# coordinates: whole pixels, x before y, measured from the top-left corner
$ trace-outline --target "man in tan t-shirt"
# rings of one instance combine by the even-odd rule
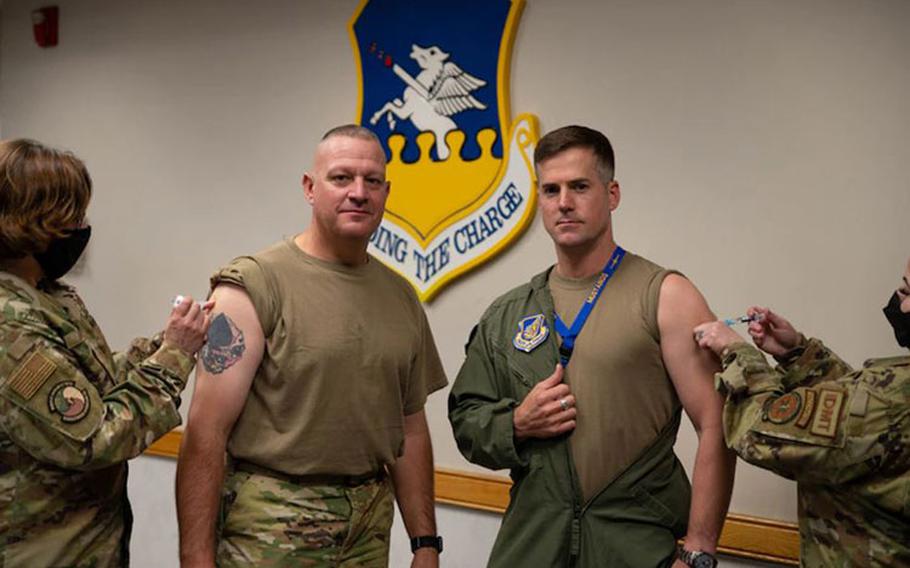
[[[423,407],[428,394],[445,386],[446,380],[424,312],[409,284],[366,253],[368,240],[381,221],[390,184],[385,180],[385,155],[377,138],[367,129],[352,125],[331,129],[318,146],[312,171],[303,177],[304,194],[312,207],[312,222],[304,232],[250,256],[239,257],[212,276],[214,306],[208,341],[197,369],[195,389],[178,465],[177,494],[182,566],[281,566],[290,565],[387,566],[394,493],[415,552],[411,566],[436,567],[441,546],[435,527],[432,451]]]

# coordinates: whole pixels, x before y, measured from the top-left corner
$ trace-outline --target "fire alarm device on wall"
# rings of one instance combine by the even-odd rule
[[[56,46],[58,42],[58,24],[59,10],[58,6],[49,6],[35,10],[31,13],[35,40],[38,46],[44,48]]]

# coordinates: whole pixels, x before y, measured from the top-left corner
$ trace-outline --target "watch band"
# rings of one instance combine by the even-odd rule
[[[698,550],[694,551],[685,550],[682,546],[678,546],[678,557],[683,563],[692,568],[716,568],[718,564],[717,559],[710,553]]]
[[[441,553],[443,549],[443,540],[441,536],[435,535],[425,535],[411,538],[410,542],[412,553],[416,552],[420,548],[428,547],[430,548],[434,548]]]

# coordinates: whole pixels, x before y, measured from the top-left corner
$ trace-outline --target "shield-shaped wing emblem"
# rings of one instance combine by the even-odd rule
[[[389,159],[387,177],[393,183],[383,222],[370,240],[370,252],[408,279],[425,302],[448,282],[497,254],[522,233],[532,218],[536,201],[532,155],[537,136],[537,120],[531,115],[510,116],[508,83],[511,50],[523,1],[493,0],[458,0],[415,2],[408,0],[364,0],[350,22],[351,39],[359,73],[360,99],[357,122],[373,130],[382,140]]]

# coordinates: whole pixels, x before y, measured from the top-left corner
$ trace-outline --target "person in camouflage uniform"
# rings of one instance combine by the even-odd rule
[[[81,228],[90,196],[91,180],[81,161],[71,154],[59,152],[26,140],[0,142],[0,566],[75,566],[110,567],[127,565],[131,514],[126,494],[127,460],[138,455],[152,442],[181,422],[176,406],[194,362],[193,354],[202,346],[207,323],[204,312],[187,300],[173,310],[164,333],[153,339],[136,339],[126,353],[114,355],[74,289],[58,280],[78,258],[88,239],[88,227]]]
[[[786,320],[765,308],[753,307],[748,314],[761,314],[761,319],[750,324],[749,331],[756,344],[780,363],[772,369],[763,355],[720,321],[695,327],[696,340],[721,358],[724,370],[717,375],[717,388],[726,395],[724,423],[726,441],[745,461],[797,481],[802,566],[823,568],[857,566],[910,566],[910,356],[866,360],[862,369],[854,370],[817,339],[807,339]],[[901,285],[885,309],[900,345],[910,349],[910,262]]]

